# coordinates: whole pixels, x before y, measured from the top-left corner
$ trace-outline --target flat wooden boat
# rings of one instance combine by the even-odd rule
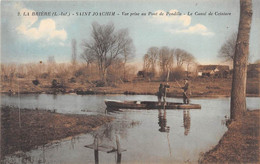
[[[162,102],[160,103],[156,101],[127,101],[109,100],[105,100],[105,103],[108,109],[201,109],[201,105],[197,104],[186,104],[182,103],[166,102],[165,104]]]

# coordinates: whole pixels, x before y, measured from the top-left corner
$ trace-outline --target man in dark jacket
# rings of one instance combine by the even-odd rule
[[[165,104],[166,98],[167,88],[169,88],[170,87],[168,83],[164,85],[162,84],[160,84],[157,94],[159,104],[161,104],[161,99],[163,96],[163,100]]]
[[[157,95],[159,104],[161,103],[161,99],[163,95],[163,84],[160,84],[160,85],[158,89]]]
[[[182,87],[183,91],[183,103],[185,104],[189,104],[189,92],[188,94],[189,90],[189,86],[188,79],[185,79],[184,87]]]
[[[163,100],[165,104],[166,100],[167,88],[171,88],[170,87],[168,83],[164,85],[163,88]]]

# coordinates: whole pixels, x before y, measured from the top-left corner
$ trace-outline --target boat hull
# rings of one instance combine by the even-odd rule
[[[198,104],[186,104],[180,103],[166,102],[165,106],[164,103],[159,103],[155,101],[120,101],[106,100],[105,103],[107,107],[107,108],[112,109],[201,109],[201,106]]]

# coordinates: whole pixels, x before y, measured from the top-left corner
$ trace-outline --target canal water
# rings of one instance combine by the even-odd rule
[[[230,99],[226,98],[202,99],[192,99],[191,103],[201,104],[201,110],[196,109],[192,110],[125,110],[113,112],[107,112],[104,100],[108,99],[119,100],[145,100],[156,101],[157,97],[150,95],[132,95],[128,96],[124,95],[56,95],[41,94],[37,95],[29,95],[13,96],[1,95],[1,105],[10,105],[22,108],[55,110],[59,113],[69,113],[93,115],[107,115],[115,117],[115,121],[101,127],[97,131],[58,141],[37,148],[28,152],[7,156],[4,162],[9,163],[57,163],[68,164],[75,163],[79,164],[84,163],[95,163],[95,154],[93,149],[84,146],[94,144],[95,137],[99,145],[106,147],[117,147],[116,139],[123,151],[120,159],[116,152],[109,153],[100,151],[98,154],[99,163],[107,164],[120,162],[123,163],[196,163],[200,157],[200,153],[207,151],[217,144],[220,139],[227,130],[225,122],[230,113],[229,109]],[[253,98],[247,98],[247,108],[251,110],[260,108],[260,98]],[[182,99],[172,98],[167,98],[167,101],[176,102],[182,102]]]

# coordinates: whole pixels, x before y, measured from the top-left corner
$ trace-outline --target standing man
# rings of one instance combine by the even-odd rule
[[[167,88],[171,88],[170,87],[168,83],[164,85],[163,88],[163,100],[165,104],[166,100]]]
[[[159,105],[161,104],[161,99],[163,95],[163,84],[160,84],[157,94]]]
[[[183,92],[183,103],[185,104],[189,104],[189,92],[188,94],[189,90],[189,86],[188,79],[185,79],[184,86],[183,88],[182,86]]]

